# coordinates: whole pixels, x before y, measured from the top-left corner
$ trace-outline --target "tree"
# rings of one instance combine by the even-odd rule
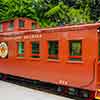
[[[95,21],[99,21],[98,20],[100,17],[100,0],[91,0],[90,9],[91,7],[91,19]]]
[[[6,20],[17,17],[27,17],[33,19],[34,19],[40,23],[41,27],[45,27],[61,25],[69,24],[74,24],[85,23],[98,20],[100,17],[100,13],[99,9],[100,5],[100,1],[98,0],[0,0],[0,20]]]
[[[67,23],[75,24],[84,23],[92,21],[90,19],[90,10],[88,5],[84,5],[86,6],[84,9],[80,7],[79,9],[76,9],[72,7],[70,7],[64,4],[64,2],[58,2],[60,3],[56,6],[52,8],[47,12],[44,14],[49,18],[54,20],[52,21],[56,21],[58,26],[60,24],[58,23],[63,24],[69,24]]]
[[[33,10],[32,7],[32,0],[0,0],[0,2],[3,2],[1,3],[0,4],[3,6],[0,6],[1,8],[0,13],[1,19],[5,20],[10,19],[16,17],[27,17],[31,18],[33,14],[34,16],[35,14],[34,8]]]

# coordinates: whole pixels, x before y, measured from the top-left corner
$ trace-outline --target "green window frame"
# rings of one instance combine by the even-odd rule
[[[70,40],[69,43],[69,53],[70,57],[69,55],[69,60],[76,61],[81,61],[82,59],[81,55],[82,57],[82,40]]]
[[[22,28],[25,26],[25,21],[21,20],[19,20],[19,27]]]
[[[17,43],[18,49],[18,56],[20,57],[24,57],[24,42],[19,42]]]
[[[0,32],[4,31],[3,30],[3,27],[1,22],[0,24]]]
[[[32,29],[34,30],[36,27],[35,23],[32,23]]]
[[[32,52],[32,56],[30,57],[35,58],[40,58],[40,43],[36,41],[32,42],[31,41],[32,50],[31,54]]]
[[[48,59],[58,59],[59,49],[59,42],[57,41],[48,41]]]
[[[8,28],[9,30],[13,30],[14,28],[14,22],[12,20],[9,24]]]

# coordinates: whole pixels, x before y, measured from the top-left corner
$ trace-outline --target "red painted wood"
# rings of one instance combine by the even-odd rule
[[[83,56],[69,56],[69,58],[81,58]]]
[[[19,18],[14,20],[14,24],[16,25],[13,31],[11,32],[6,32],[0,33],[0,41],[6,41],[8,44],[9,51],[8,56],[8,58],[2,59],[0,59],[0,72],[13,75],[27,78],[35,80],[39,80],[43,81],[62,85],[69,86],[82,89],[86,89],[90,91],[94,91],[99,88],[100,88],[100,84],[96,84],[100,82],[100,65],[98,62],[98,39],[100,39],[100,37],[97,32],[97,28],[100,27],[100,23],[89,24],[77,25],[68,26],[68,25],[61,27],[49,28],[41,29],[31,30],[31,23],[34,22],[38,25],[37,22],[30,20],[26,18]],[[69,56],[69,41],[72,40],[82,40],[82,56]],[[50,40],[58,40],[59,42],[59,52],[58,59],[54,60],[48,60],[48,57],[57,57],[54,55],[48,55],[48,41]],[[17,42],[22,41],[26,44],[25,45],[24,59],[18,59]],[[39,41],[40,43],[40,54],[32,54],[31,50],[31,42],[34,41]],[[25,29],[21,30],[18,26],[18,19],[22,19],[26,21]],[[69,58],[74,58],[82,58],[82,61],[78,61],[77,63],[74,61],[69,62]],[[38,60],[30,59],[32,55],[39,56],[42,58]],[[4,25],[4,30],[6,27],[6,25]],[[37,59],[39,58],[34,58]]]

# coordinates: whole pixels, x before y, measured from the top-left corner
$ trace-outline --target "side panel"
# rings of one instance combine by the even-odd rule
[[[37,38],[36,36],[32,36],[35,38],[30,38],[24,39],[23,35],[21,39],[14,40],[16,39],[8,39],[9,49],[9,55],[8,59],[0,59],[0,72],[1,72],[18,76],[24,77],[32,79],[40,80],[57,84],[66,85],[81,88],[92,90],[95,90],[95,83],[94,68],[93,63],[96,58],[96,54],[97,50],[92,48],[96,48],[96,30],[80,30],[76,31],[71,31],[60,33],[62,32],[56,33],[41,33],[42,37],[43,38]],[[69,55],[69,40],[82,40],[82,61],[71,61],[68,59]],[[57,60],[48,60],[48,48],[47,41],[50,40],[59,40],[59,59]],[[30,56],[30,42],[32,41],[40,41],[41,47],[41,58],[37,59],[32,59]],[[16,42],[18,41],[24,41],[25,43],[25,56],[24,58],[20,58],[16,57]],[[34,35],[36,35],[35,33]]]

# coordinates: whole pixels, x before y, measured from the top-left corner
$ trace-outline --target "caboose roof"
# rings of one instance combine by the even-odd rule
[[[40,28],[40,26],[38,22],[34,20],[28,18],[22,17],[18,17],[20,18],[15,18],[8,20],[4,20],[0,22],[0,34],[5,33],[5,32],[9,34],[11,32],[15,33],[13,32],[18,31],[30,30]]]
[[[100,23],[94,23],[90,24],[86,24],[76,25],[71,25],[61,26],[49,28],[38,29],[32,30],[16,31],[15,33],[15,31],[11,32],[6,32],[0,33],[0,35],[4,36],[17,35],[25,34],[29,33],[27,34],[32,33],[30,34],[39,33],[44,33],[45,32],[46,33],[59,32],[74,31],[85,30],[87,30],[95,28],[99,28],[100,27]],[[8,33],[9,33],[9,34],[8,35]]]
[[[0,23],[2,23],[12,21],[18,19],[24,19],[33,21],[33,19],[28,18],[24,17],[14,17],[16,18],[12,18],[8,20],[9,19],[1,20]],[[34,20],[34,21],[35,21],[36,20]]]

